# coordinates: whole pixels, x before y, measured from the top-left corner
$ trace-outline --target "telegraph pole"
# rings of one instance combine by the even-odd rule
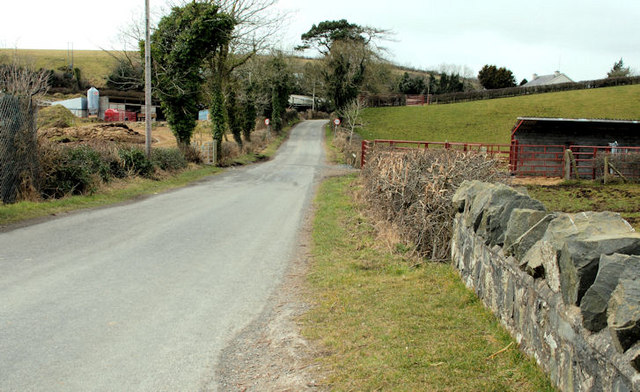
[[[151,143],[152,139],[151,130],[151,106],[152,102],[151,91],[151,64],[150,41],[150,11],[149,0],[145,0],[145,149],[147,157],[151,157]]]

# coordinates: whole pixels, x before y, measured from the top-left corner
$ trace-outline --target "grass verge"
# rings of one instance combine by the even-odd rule
[[[418,390],[441,391],[553,391],[548,379],[534,363],[513,347],[495,356],[490,356],[514,342],[473,293],[468,290],[450,265],[429,263],[420,268],[411,268],[410,263],[401,256],[376,249],[375,233],[371,224],[358,211],[358,207],[350,195],[357,182],[353,176],[328,179],[321,187],[316,202],[317,209],[313,229],[313,263],[309,278],[314,306],[303,320],[303,333],[321,346],[322,354],[319,360],[329,375],[327,381],[329,389],[338,391],[373,390],[413,391]]]
[[[23,201],[8,205],[0,204],[0,227],[26,220],[38,218],[76,210],[100,207],[131,200],[142,196],[159,193],[184,186],[212,175],[221,173],[224,169],[210,166],[200,166],[191,170],[187,170],[160,180],[137,178],[127,181],[115,181],[107,185],[101,190],[91,195],[69,196],[62,199],[58,199],[41,202]],[[234,166],[249,164],[271,158],[288,137],[293,125],[285,128],[281,134],[274,138],[261,154],[246,154],[234,159]]]
[[[333,127],[330,122],[325,125],[325,148],[327,160],[329,162],[337,164],[345,164],[344,154],[335,146],[334,141],[334,136],[335,136]]]
[[[221,172],[221,168],[206,166],[191,170],[187,170],[163,180],[146,179],[138,177],[128,181],[115,181],[109,186],[100,191],[90,195],[73,196],[41,202],[23,201],[8,205],[0,205],[0,226],[6,225],[29,219],[37,218],[75,210],[99,207],[122,202],[146,195],[163,192],[183,186],[208,176]]]
[[[640,184],[634,183],[603,184],[595,181],[567,181],[556,185],[528,185],[527,188],[530,195],[536,199],[542,201],[548,210],[572,213],[587,211],[611,211],[620,213],[636,230],[640,231]]]

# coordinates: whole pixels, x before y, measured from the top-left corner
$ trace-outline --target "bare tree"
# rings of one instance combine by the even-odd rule
[[[32,98],[46,94],[48,87],[48,74],[45,70],[35,71],[26,66],[20,64],[16,57],[13,62],[7,65],[0,66],[0,92],[11,95],[22,97],[27,97]]]
[[[358,98],[356,98],[349,103],[346,107],[340,111],[340,117],[344,118],[345,126],[349,132],[349,144],[351,144],[353,139],[353,135],[356,129],[360,128],[363,126],[361,117],[362,111],[365,107],[364,101]]]

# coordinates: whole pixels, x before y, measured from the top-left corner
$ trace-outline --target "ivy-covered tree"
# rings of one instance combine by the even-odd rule
[[[271,69],[272,109],[271,119],[274,131],[278,133],[282,130],[292,82],[291,75],[289,71],[284,57],[281,53],[277,53],[270,62]]]
[[[232,87],[229,91],[226,104],[227,108],[227,117],[229,120],[229,126],[235,142],[236,142],[241,149],[243,145],[242,137],[243,123],[243,118],[241,112],[242,109],[240,108],[238,103],[236,89]]]
[[[235,22],[229,15],[219,12],[218,6],[210,3],[192,2],[180,7],[174,7],[169,15],[162,18],[151,38],[151,50],[154,72],[155,92],[160,101],[168,123],[181,147],[188,146],[193,132],[201,100],[203,79],[202,66],[205,59],[213,55],[230,39]]]
[[[478,78],[481,85],[486,89],[494,89],[512,87],[516,86],[515,78],[512,72],[504,67],[497,68],[495,65],[486,65],[479,71]]]
[[[256,123],[257,111],[255,99],[255,96],[253,83],[249,82],[245,91],[244,92],[244,97],[242,101],[242,112],[244,116],[242,127],[242,130],[244,138],[247,142],[251,142],[251,133],[254,131]]]
[[[607,73],[607,77],[609,78],[624,77],[629,77],[631,72],[629,67],[625,67],[622,58],[620,58],[620,60],[614,63],[614,64],[611,70]]]

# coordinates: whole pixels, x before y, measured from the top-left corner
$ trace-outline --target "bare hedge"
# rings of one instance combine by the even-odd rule
[[[604,177],[604,158],[609,157],[609,163],[624,175],[627,179],[635,181],[640,181],[640,153],[626,153],[620,154],[602,153],[598,153],[594,162],[594,166],[596,170],[596,178],[600,179]]]
[[[484,154],[446,150],[423,150],[407,151],[373,150],[362,173],[364,181],[364,197],[378,216],[397,226],[404,241],[413,245],[418,253],[435,261],[445,261],[449,259],[452,230],[451,226],[455,213],[451,201],[453,195],[463,181],[474,179],[491,182],[506,180],[508,174],[500,161]]]

